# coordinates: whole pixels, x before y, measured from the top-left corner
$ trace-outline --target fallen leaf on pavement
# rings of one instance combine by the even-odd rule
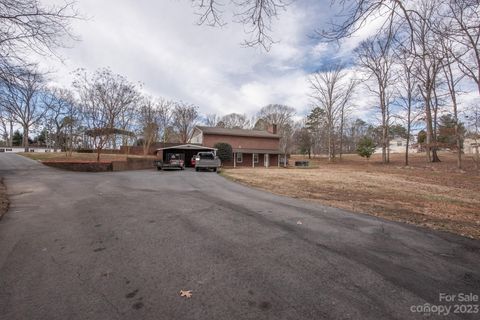
[[[192,294],[191,290],[180,290],[180,296],[182,297],[191,298],[192,296]]]
[[[301,221],[297,221],[296,225],[297,224],[298,225],[302,225],[303,223]]]

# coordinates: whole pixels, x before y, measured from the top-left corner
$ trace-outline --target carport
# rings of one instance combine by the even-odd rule
[[[161,160],[168,159],[170,154],[178,154],[182,160],[184,160],[186,167],[191,167],[191,158],[199,152],[216,152],[216,148],[205,147],[201,145],[191,144],[183,144],[185,145],[180,145],[163,148],[156,149],[157,158]]]

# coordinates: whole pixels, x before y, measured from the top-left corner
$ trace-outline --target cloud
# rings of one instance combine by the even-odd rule
[[[83,39],[70,49],[60,50],[65,62],[61,63],[54,59],[43,59],[41,64],[44,68],[57,71],[51,78],[56,85],[69,86],[71,82],[71,71],[81,67],[91,71],[108,66],[115,72],[123,75],[132,81],[143,83],[144,91],[151,95],[186,101],[199,105],[203,114],[214,113],[222,115],[232,112],[254,114],[263,106],[270,103],[281,103],[290,105],[302,113],[308,100],[305,65],[310,63],[313,43],[308,34],[313,29],[312,8],[293,4],[285,11],[280,11],[280,17],[272,22],[272,37],[278,41],[269,53],[257,48],[245,48],[240,45],[247,36],[242,25],[234,23],[218,28],[197,25],[194,11],[189,1],[154,1],[140,0],[133,2],[83,0],[77,3],[79,10],[90,19],[73,23],[74,30]],[[317,48],[315,59],[321,59],[321,55]]]

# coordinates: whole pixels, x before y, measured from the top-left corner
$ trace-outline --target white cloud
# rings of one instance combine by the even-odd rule
[[[305,109],[307,84],[302,66],[310,50],[308,34],[311,30],[306,16],[313,14],[307,9],[293,4],[286,12],[282,11],[279,19],[273,21],[273,38],[278,41],[269,53],[257,48],[245,48],[240,45],[246,37],[243,25],[231,23],[221,29],[196,25],[196,17],[189,1],[153,1],[141,0],[133,2],[83,0],[78,2],[78,7],[82,14],[93,17],[85,21],[79,21],[74,24],[74,30],[83,39],[70,48],[59,52],[65,59],[63,64],[52,58],[42,62],[43,67],[58,71],[51,78],[56,84],[67,86],[71,83],[71,71],[81,67],[93,72],[96,68],[109,67],[115,72],[124,75],[132,81],[144,83],[144,90],[152,95],[187,101],[199,105],[202,113],[217,113],[221,115],[231,112],[238,112],[252,114],[267,103],[278,103],[289,104],[301,112]]]

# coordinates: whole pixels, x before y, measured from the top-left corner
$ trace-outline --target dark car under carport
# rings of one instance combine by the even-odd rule
[[[156,150],[158,160],[162,160],[167,159],[169,154],[178,154],[184,162],[186,167],[193,167],[191,163],[191,159],[199,152],[215,152],[217,149],[195,144],[185,144],[163,148],[160,148]]]

